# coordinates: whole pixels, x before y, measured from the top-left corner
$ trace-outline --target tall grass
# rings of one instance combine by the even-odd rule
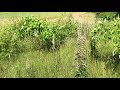
[[[27,53],[24,49],[25,52],[21,53],[17,56],[8,60],[0,60],[0,78],[73,78],[75,77],[76,69],[73,64],[75,57],[75,52],[77,48],[77,39],[75,38],[70,38],[65,41],[65,44],[62,45],[59,50],[57,50],[54,52],[50,52],[39,50],[41,51],[33,50],[29,50]],[[88,35],[87,40],[87,65],[86,70],[88,73],[88,78],[120,78],[120,65],[118,64],[113,72],[113,63],[109,63],[111,62],[107,60],[106,56],[110,56],[111,54],[111,50],[113,49],[112,44],[111,46],[109,42],[108,45],[104,45],[101,41],[98,45],[98,49],[101,56],[101,58],[96,59],[91,57],[90,51],[91,52],[89,36]],[[15,17],[11,11],[11,13],[2,12],[4,13],[0,13],[1,16],[0,17],[10,18],[9,14],[10,15],[11,14],[12,17]],[[82,29],[84,30],[82,31],[89,30],[91,29],[86,27],[91,26],[93,22],[88,22],[91,23],[87,26],[83,24],[84,26]],[[29,42],[29,40],[22,41],[23,44],[27,44],[24,46],[30,45],[27,47],[31,47],[31,45]],[[5,20],[4,22],[1,21],[0,23],[2,23],[0,27],[1,27],[0,31],[4,32],[3,31],[2,26],[4,24],[5,26],[6,22]],[[81,11],[81,17],[80,21],[84,20],[84,15],[84,14],[88,14],[87,13],[83,13],[83,16]],[[42,15],[41,12],[39,14],[33,13],[39,16],[40,15]],[[12,23],[12,19],[10,22],[8,19],[7,23]],[[87,18],[90,20],[92,20],[88,17],[85,18]],[[89,35],[89,31],[86,33]],[[45,17],[47,14],[47,13],[45,14],[44,12]],[[89,14],[92,16],[92,13]],[[14,15],[17,15],[18,11],[17,13]],[[22,13],[21,13],[19,14],[24,14]],[[76,15],[75,17],[77,17]],[[84,22],[86,21],[82,21]],[[30,13],[29,14],[30,16]],[[1,15],[2,14],[4,15]],[[52,17],[52,14],[51,15]],[[18,16],[19,18],[19,15]],[[24,43],[25,42],[27,43]]]
[[[17,60],[17,58],[13,60],[7,61],[0,61],[1,65],[0,66],[0,77],[5,78],[70,78],[74,77],[74,73],[75,69],[73,66],[74,56],[74,52],[76,45],[75,40],[77,39],[70,39],[72,40],[68,40],[60,49],[55,52],[51,53],[53,52],[37,51],[33,51],[25,53],[20,54],[20,55]]]
[[[115,70],[113,70],[114,68],[114,62],[113,64],[111,60],[113,59],[111,59],[107,56],[111,56],[111,52],[110,51],[114,48],[110,45],[101,44],[100,42],[99,47],[99,53],[101,54],[100,58],[93,58],[90,53],[91,51],[90,45],[90,41],[88,38],[87,45],[87,67],[86,69],[88,73],[88,78],[120,78],[120,75],[119,70],[120,72],[119,63],[117,66]]]

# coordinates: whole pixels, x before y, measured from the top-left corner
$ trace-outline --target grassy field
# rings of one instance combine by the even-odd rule
[[[61,47],[60,50],[57,51],[52,53],[43,51],[33,51],[25,53],[21,53],[17,59],[13,60],[9,60],[4,61],[0,60],[0,77],[5,78],[10,78],[8,77],[17,78],[72,78],[74,77],[74,73],[75,69],[73,66],[74,58],[74,51],[76,47],[75,39],[71,39],[67,41],[66,44]]]
[[[49,15],[50,16],[54,16],[59,15],[59,13],[53,12],[0,12],[0,18],[11,18],[22,17],[30,15],[31,16],[42,16],[43,17]]]
[[[58,17],[62,15],[69,15],[70,13],[74,13],[72,12],[0,12],[0,27],[5,25],[8,24],[14,23],[14,21],[21,20],[21,18],[23,18],[29,16],[33,16],[39,18],[45,18],[52,19]]]
[[[62,14],[68,14],[71,12],[65,12],[67,13],[61,12],[0,12],[0,18],[4,19],[2,18],[6,19],[7,17],[7,19],[12,18],[18,18],[28,16],[42,17],[54,17],[58,16]]]
[[[52,78],[67,78],[74,77],[74,71],[75,71],[73,66],[74,56],[74,51],[76,43],[73,41],[75,41],[74,37],[73,39],[67,40],[65,44],[66,45],[61,46],[60,50],[56,50],[58,51],[52,53],[45,51],[36,51],[24,52],[20,54],[16,58],[8,60],[0,60],[0,77],[3,78],[10,78],[8,77],[17,78]],[[53,17],[57,17],[64,13],[62,12],[1,12],[0,15],[1,23],[6,26],[8,27],[8,26],[4,24],[8,23],[6,24],[15,23],[11,21],[13,20],[12,19],[16,20],[15,19],[27,16],[44,17],[42,18],[46,17],[50,18]],[[1,27],[2,29],[2,24]],[[68,12],[67,14],[69,14]]]
[[[77,48],[77,37],[73,38],[66,39],[65,44],[62,45],[58,51],[52,52],[42,51],[44,50],[38,51],[32,50],[28,52],[24,52],[19,54],[18,56],[13,59],[7,60],[0,60],[0,78],[74,78],[75,76],[76,70],[74,66],[75,53]],[[62,14],[76,13],[75,14],[73,14],[73,16],[75,20],[79,20],[80,23],[88,23],[88,25],[89,27],[94,26],[95,22],[95,15],[94,13],[84,12],[80,12],[80,15],[77,14],[79,13],[71,12],[66,12],[68,13],[60,12],[0,12],[0,24],[1,22],[0,28],[2,28],[2,25],[7,23],[11,23],[13,18],[14,19],[19,18],[27,16],[43,17],[47,17],[49,18],[59,16]],[[119,78],[120,76],[118,73],[120,72],[119,67],[119,66],[116,67],[116,71],[117,72],[113,73],[112,68],[109,68],[110,65],[106,61],[104,57],[100,59],[103,59],[101,60],[97,60],[91,57],[90,52],[90,43],[88,38],[87,49],[87,66],[88,78]],[[102,52],[102,55],[109,55],[110,49],[107,48],[112,48],[112,46],[105,45],[107,46],[99,46],[99,52]],[[81,16],[80,17],[80,18],[77,17]],[[91,29],[90,27],[89,30]]]

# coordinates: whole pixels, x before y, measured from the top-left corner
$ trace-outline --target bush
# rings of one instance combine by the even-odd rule
[[[35,39],[36,38],[39,43],[42,43],[38,45],[41,45],[42,48],[45,49],[47,48],[48,50],[52,48],[52,44],[53,34],[55,35],[55,43],[57,48],[57,46],[59,47],[62,42],[63,44],[63,42],[66,36],[67,37],[71,37],[75,35],[76,33],[76,27],[77,27],[75,22],[73,22],[71,18],[67,18],[69,19],[64,22],[60,22],[60,20],[57,20],[59,21],[52,24],[50,24],[45,20],[40,19],[40,20],[34,18],[28,17],[27,16],[24,20],[23,25],[22,24],[21,28],[16,29],[16,32],[18,36],[21,40],[25,38],[31,38]]]
[[[0,31],[0,58],[7,58],[5,57],[11,58],[9,57],[14,56],[21,52],[22,52],[34,49],[41,50],[39,49],[44,49],[51,50],[53,46],[53,35],[55,36],[54,39],[55,39],[54,44],[55,42],[55,48],[59,48],[61,44],[63,44],[66,37],[74,37],[76,35],[77,23],[74,22],[71,17],[67,18],[67,20],[58,20],[57,22],[53,23],[50,24],[47,20],[43,19],[39,19],[32,17],[26,17],[21,20],[17,21],[16,21],[12,24],[6,27],[2,28],[3,29],[1,33]]]
[[[117,18],[119,14],[120,16],[120,12],[96,12],[96,17],[99,18],[103,19],[104,21],[104,19],[108,20],[112,20],[116,18],[116,16]]]
[[[115,57],[115,60],[120,60],[120,30],[119,28],[120,24],[120,20],[116,20],[118,19],[111,21],[99,21],[91,32],[90,34],[91,38],[90,36],[91,40],[91,43],[94,43],[90,46],[93,47],[98,51],[98,50],[100,47],[100,45],[105,48],[102,49],[108,48],[106,47],[105,46],[106,44],[107,46],[109,42],[111,42],[110,44],[114,47],[110,48],[109,49],[113,50],[112,51],[111,53],[113,53],[113,57]],[[107,52],[106,51],[105,49],[104,51],[104,55],[105,53],[107,54],[109,53],[107,53],[109,50],[107,50]],[[95,51],[93,50],[95,49],[91,48],[93,52]],[[101,53],[100,51],[99,53]],[[102,53],[101,55],[103,55]]]
[[[0,58],[4,59],[4,57],[7,58],[11,58],[9,57],[14,56],[17,50],[16,45],[17,38],[15,37],[14,36],[14,32],[12,30],[12,25],[8,26],[6,27],[8,28],[4,27],[0,28],[3,30],[0,32]]]

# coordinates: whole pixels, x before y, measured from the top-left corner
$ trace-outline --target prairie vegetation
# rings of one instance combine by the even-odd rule
[[[112,13],[114,12],[99,12],[95,13],[87,12],[1,12],[0,15],[0,77],[3,78],[84,78],[82,77],[89,78],[119,78],[120,76],[119,64],[120,58],[120,27],[119,12]],[[79,65],[77,66],[75,58],[76,52],[79,53],[78,51],[81,50],[80,53],[85,53],[81,46],[78,45],[82,43],[82,38],[78,43],[78,37],[81,38],[84,33],[86,40],[86,44],[84,47],[86,51],[85,58],[85,66],[84,72],[77,68],[81,68]],[[78,59],[77,63],[82,64],[78,61],[82,58],[76,57],[80,59]],[[78,34],[80,29],[80,34]]]

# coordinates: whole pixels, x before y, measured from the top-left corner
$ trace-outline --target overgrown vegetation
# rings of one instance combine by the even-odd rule
[[[96,16],[97,18],[101,18],[102,20],[106,19],[107,20],[112,20],[118,17],[119,17],[120,13],[120,12],[96,12]]]
[[[74,78],[74,74],[75,69],[73,65],[74,59],[74,51],[76,47],[76,40],[75,38],[73,39],[66,40],[66,43],[60,47],[60,49],[54,52],[49,52],[42,50],[34,50],[30,52],[24,52],[20,54],[17,58],[8,60],[0,60],[0,77],[5,78]]]
[[[57,13],[53,15],[51,12],[49,17],[47,12],[45,15],[45,13],[41,14],[40,18],[39,13],[34,13],[33,17],[32,15],[27,15],[27,12],[21,19],[21,15],[17,13],[13,15],[14,19],[11,19],[10,16],[7,18],[7,13],[5,16],[5,13],[0,13],[1,17],[0,34],[0,77],[5,78],[40,78],[75,78],[76,72],[76,64],[74,64],[75,60],[75,53],[78,49],[79,48],[77,44],[77,33],[78,25],[82,26],[81,27],[80,29],[86,36],[86,50],[86,65],[85,72],[87,72],[84,77],[84,74],[78,76],[77,78],[116,78],[120,77],[120,63],[119,65],[120,57],[120,25],[119,12],[103,12],[91,13],[91,15],[90,16],[96,14],[96,19],[96,23],[89,21],[95,19],[90,17],[89,18],[89,13],[77,13],[74,18],[71,13],[67,14],[63,12],[60,13]],[[88,20],[84,21],[86,20],[80,21],[85,18],[83,17],[86,16]],[[4,22],[3,17],[5,17],[7,21]],[[16,18],[16,16],[19,17],[20,15],[20,19]],[[77,19],[78,23],[74,21]],[[8,14],[12,14],[12,12]],[[81,53],[83,52],[85,51],[81,51]]]
[[[63,14],[59,16],[58,16],[55,21],[51,21],[50,19],[35,17],[31,17],[31,16],[20,18],[22,19],[13,20],[12,23],[4,24],[4,26],[1,26],[0,39],[0,77],[8,78],[9,77],[18,78],[23,77],[21,78],[29,77],[33,78],[42,77],[46,77],[50,78],[51,77],[55,78],[60,77],[74,77],[74,70],[75,72],[73,65],[74,55],[75,43],[75,39],[76,33],[77,23],[73,21],[73,17],[69,16],[65,19]],[[52,52],[50,50],[54,51],[53,50],[53,44],[55,44],[56,51]],[[53,38],[55,39],[53,43]]]
[[[91,32],[90,34],[91,44],[91,53],[93,57],[94,55],[94,58],[98,59],[102,59],[106,61],[107,63],[106,67],[109,67],[109,65],[115,66],[113,67],[112,67],[115,72],[115,67],[118,66],[119,65],[120,57],[120,26],[119,28],[120,24],[120,19],[118,18],[113,17],[113,14],[118,14],[116,13],[110,13],[110,15],[108,15],[107,16],[111,18],[111,20],[108,20],[104,19],[100,21],[98,21],[98,22],[94,28]],[[103,14],[105,13],[101,13],[104,15],[106,15],[106,14],[107,13]]]
[[[38,49],[36,50],[45,49],[50,50],[52,48],[53,44],[52,40],[54,34],[54,39],[55,48],[61,47],[59,46],[63,43],[64,43],[65,38],[68,37],[72,37],[76,35],[76,31],[77,23],[74,22],[71,17],[69,17],[65,20],[59,20],[56,22],[51,24],[47,21],[44,19],[39,19],[31,17],[26,17],[10,26],[6,28],[7,27],[1,28],[3,29],[0,36],[0,53],[1,57],[5,58],[8,57],[10,58],[12,55],[17,54],[21,52],[26,50],[27,49]]]

